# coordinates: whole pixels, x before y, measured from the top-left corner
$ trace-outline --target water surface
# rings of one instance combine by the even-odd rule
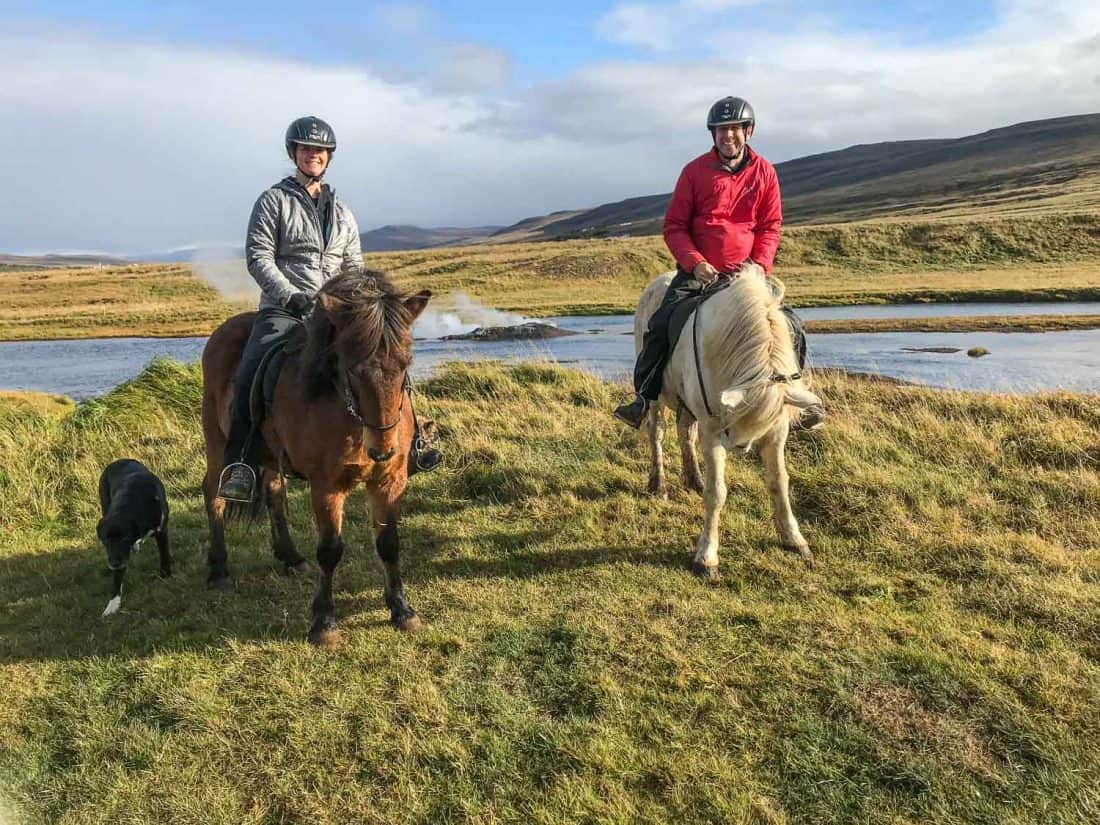
[[[1051,389],[1100,392],[1100,329],[1036,333],[966,332],[898,332],[809,335],[811,365],[877,373],[937,387],[1022,392]],[[125,338],[30,342],[0,342],[0,388],[37,390],[64,394],[78,400],[100,394],[137,375],[153,357],[165,356],[185,362],[199,359],[205,337],[165,339]],[[452,360],[503,359],[510,360],[545,359],[580,368],[610,379],[628,378],[633,364],[632,316],[574,316],[546,319],[579,335],[540,341],[493,342],[418,340],[415,347],[414,377],[427,376],[438,364]],[[1100,303],[1024,304],[909,305],[807,308],[799,312],[806,320],[866,317],[917,317],[937,315],[1100,314]],[[958,347],[963,351],[951,354],[903,351],[907,348],[933,347]],[[991,354],[979,359],[969,358],[964,351],[975,346],[985,347]]]

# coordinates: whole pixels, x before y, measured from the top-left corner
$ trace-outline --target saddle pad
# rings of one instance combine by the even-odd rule
[[[668,350],[670,354],[675,351],[676,344],[685,325],[692,314],[703,302],[719,292],[727,288],[733,283],[733,279],[723,277],[706,290],[694,292],[677,301],[672,310],[668,324]]]
[[[272,408],[276,385],[282,368],[288,356],[301,350],[305,342],[305,329],[303,325],[293,327],[285,337],[273,343],[260,362],[253,379],[250,391],[250,409],[254,428],[259,426]]]

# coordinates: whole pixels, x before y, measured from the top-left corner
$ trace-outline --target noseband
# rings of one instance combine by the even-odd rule
[[[407,370],[403,376],[400,406],[395,420],[387,425],[369,423],[363,418],[351,386],[350,374],[345,373],[345,394],[347,411],[362,427],[379,432],[386,432],[397,426],[401,419],[406,398],[411,394],[412,386]]]

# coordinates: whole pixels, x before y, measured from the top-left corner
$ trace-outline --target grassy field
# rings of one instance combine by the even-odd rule
[[[661,502],[644,497],[644,445],[606,414],[623,389],[551,365],[453,365],[422,387],[421,412],[438,420],[447,436],[447,468],[413,480],[403,523],[403,556],[410,597],[427,622],[425,633],[405,637],[388,628],[362,501],[349,505],[349,552],[337,575],[337,602],[348,643],[332,653],[304,643],[312,580],[280,575],[261,526],[231,530],[231,560],[240,584],[235,595],[206,592],[196,369],[159,361],[136,381],[64,415],[17,402],[0,404],[0,815],[16,823],[700,822],[1083,823],[1100,819],[1100,397],[1063,394],[1020,397],[935,391],[830,375],[817,382],[832,411],[828,430],[795,438],[789,451],[794,506],[818,559],[810,569],[777,549],[758,465],[741,456],[729,462],[730,497],[723,521],[722,585],[706,588],[687,571],[702,505],[686,492]],[[103,464],[123,454],[143,459],[163,477],[171,497],[176,576],[159,581],[153,553],[136,557],[119,615],[100,620],[109,584],[94,538],[96,477]],[[307,503],[298,484],[291,500],[292,528],[304,548],[313,542]]]
[[[785,231],[775,272],[785,283],[794,306],[925,301],[930,302],[1100,300],[1100,215],[1082,213],[994,219],[925,222],[877,221],[829,226],[792,227]],[[494,307],[531,316],[632,312],[641,289],[656,274],[674,266],[660,236],[645,237],[481,246],[371,254],[366,263],[390,272],[407,287],[429,287],[442,296],[460,290]],[[137,265],[126,267],[0,273],[0,341],[102,336],[170,336],[207,334],[226,316],[256,304],[250,280],[240,264],[235,274],[217,271],[212,274],[230,300],[185,265]]]
[[[919,318],[872,318],[837,320],[811,320],[804,323],[806,331],[813,333],[933,332],[1040,332],[1091,329],[1100,328],[1100,315],[1082,315],[1074,316],[1049,314],[1025,316],[954,316]],[[965,307],[960,307],[959,312],[965,312]]]

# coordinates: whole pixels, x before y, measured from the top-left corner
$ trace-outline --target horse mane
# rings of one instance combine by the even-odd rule
[[[318,293],[318,303],[308,322],[307,340],[302,360],[306,397],[312,401],[332,394],[337,389],[341,357],[353,363],[364,360],[375,352],[408,358],[410,354],[412,316],[404,302],[407,297],[382,271],[365,269],[339,275],[325,283]],[[327,302],[332,309],[325,309],[321,295],[333,300]],[[340,324],[334,323],[334,313]]]
[[[712,318],[721,320],[703,331],[705,357],[709,373],[708,385],[716,394],[728,389],[744,389],[747,394],[739,417],[760,424],[773,420],[782,411],[787,384],[771,381],[773,375],[792,375],[800,371],[787,320],[779,308],[785,291],[782,282],[772,278],[777,289],[773,290],[760,266],[751,264],[736,281],[709,301],[713,312]],[[801,387],[801,379],[796,379],[791,385]]]

